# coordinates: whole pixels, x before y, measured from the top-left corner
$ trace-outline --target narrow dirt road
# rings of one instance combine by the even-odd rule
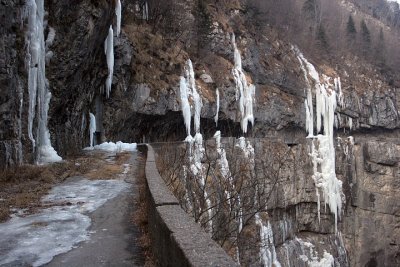
[[[120,266],[144,266],[143,254],[138,243],[139,231],[132,222],[132,216],[135,211],[137,198],[139,193],[135,180],[135,174],[137,166],[137,152],[130,152],[121,159],[117,159],[115,153],[108,152],[101,155],[106,159],[108,169],[118,170],[116,177],[104,177],[104,173],[101,168],[91,173],[88,177],[78,176],[69,178],[63,183],[54,187],[42,201],[48,206],[36,214],[25,216],[16,216],[9,221],[0,225],[0,266]],[[97,174],[102,177],[96,178]]]

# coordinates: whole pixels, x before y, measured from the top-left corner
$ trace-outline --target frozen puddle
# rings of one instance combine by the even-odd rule
[[[45,209],[36,214],[23,217],[15,216],[7,222],[0,224],[0,266],[30,265],[35,266],[39,266],[50,262],[56,255],[67,252],[75,247],[78,243],[90,239],[90,234],[88,230],[91,224],[91,219],[88,214],[94,211],[107,201],[115,197],[124,191],[128,190],[129,184],[120,180],[90,180],[76,177],[64,183],[53,188],[47,196],[42,199],[43,203],[52,203],[56,205]]]

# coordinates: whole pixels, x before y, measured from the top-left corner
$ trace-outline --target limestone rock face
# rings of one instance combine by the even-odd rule
[[[24,45],[24,37],[20,19],[22,17],[21,10],[24,1],[2,1],[0,4],[0,17],[1,21],[0,40],[0,48],[2,52],[0,54],[0,144],[0,168],[21,164],[23,160],[22,133],[23,126],[22,121],[22,103],[24,96],[24,88],[26,88],[26,74],[23,73],[24,61],[24,55],[19,53],[18,49],[22,49]]]

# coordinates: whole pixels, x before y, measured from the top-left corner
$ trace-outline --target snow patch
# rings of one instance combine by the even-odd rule
[[[94,150],[100,150],[109,152],[113,152],[118,153],[116,152],[132,151],[136,151],[137,147],[137,144],[135,143],[124,143],[120,141],[116,142],[118,143],[110,142],[105,142],[101,144],[91,147],[87,147],[83,149],[87,151]]]

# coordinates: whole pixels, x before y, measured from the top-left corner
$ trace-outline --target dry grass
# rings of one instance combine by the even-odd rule
[[[0,171],[0,222],[7,220],[11,214],[17,211],[23,210],[25,214],[33,214],[38,208],[43,207],[41,199],[54,185],[63,181],[68,177],[85,175],[84,176],[90,179],[115,179],[123,170],[123,165],[130,157],[129,153],[120,153],[110,158],[112,160],[107,162],[102,153],[95,153],[88,157],[83,155],[57,163],[42,166],[32,165],[24,165],[18,168]]]
[[[56,163],[51,165],[45,166],[24,165],[17,169],[11,169],[0,172],[0,221],[4,221],[9,218],[11,213],[16,210],[24,210],[25,213],[29,214],[35,211],[41,205],[40,198],[50,190],[53,184],[58,183],[64,180],[74,172],[73,163],[66,161],[68,162]]]
[[[125,153],[119,153],[114,156],[109,156],[110,161],[107,161],[104,157],[102,153],[96,153],[91,156],[93,157],[87,160],[92,161],[87,165],[91,167],[84,173],[86,178],[93,179],[98,179],[96,180],[102,179],[104,180],[109,179],[113,179],[117,178],[119,174],[123,172],[123,165],[130,157],[129,153],[123,152]]]

